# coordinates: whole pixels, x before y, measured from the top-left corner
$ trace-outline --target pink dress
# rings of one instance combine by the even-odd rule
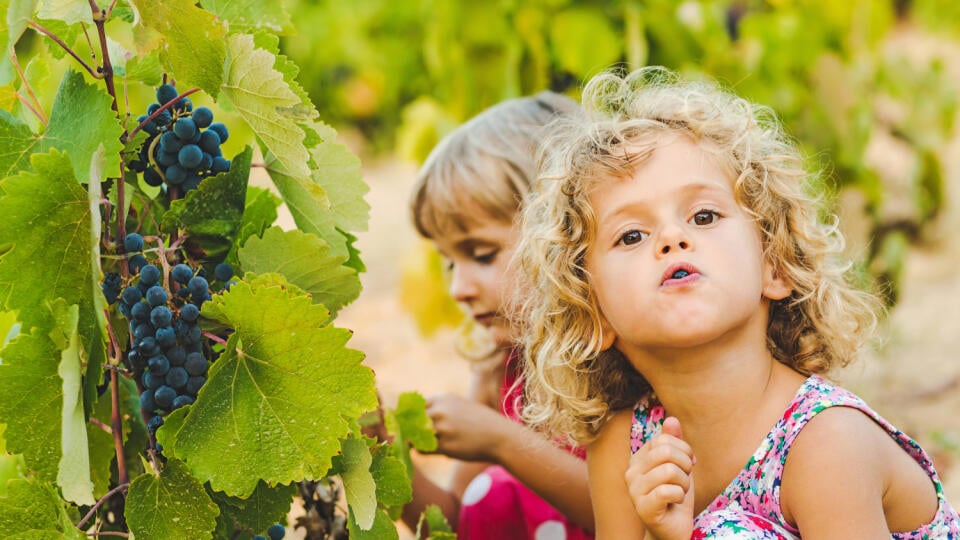
[[[890,538],[898,540],[960,540],[960,517],[945,498],[940,480],[930,459],[917,443],[877,414],[857,396],[816,376],[811,376],[805,381],[780,419],[748,461],[746,465],[721,494],[695,518],[693,539],[790,540],[801,538],[798,530],[787,522],[781,513],[780,490],[783,467],[791,445],[804,426],[818,413],[832,406],[845,406],[860,410],[888,432],[891,437],[926,471],[935,487],[939,502],[938,510],[931,522],[914,531],[893,533]],[[659,432],[666,415],[663,407],[653,400],[635,407],[631,433],[631,452],[635,453],[644,443]]]
[[[457,529],[458,540],[586,540],[594,538],[515,478],[501,466],[491,466],[472,480],[463,494]],[[504,415],[520,423],[519,410],[522,397],[522,386],[514,383],[519,379],[519,355],[516,350],[507,356],[504,382],[501,388],[501,410]],[[571,449],[571,452],[583,458],[582,449]]]

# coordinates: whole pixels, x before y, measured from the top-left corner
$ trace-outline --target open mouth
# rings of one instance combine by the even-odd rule
[[[691,265],[685,263],[681,263],[670,266],[662,276],[661,285],[676,285],[685,283],[697,279],[700,275],[697,269]]]

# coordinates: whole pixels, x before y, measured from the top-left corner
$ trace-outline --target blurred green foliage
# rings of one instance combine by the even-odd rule
[[[304,70],[301,78],[323,117],[340,126],[356,126],[377,152],[393,151],[408,159],[422,160],[439,137],[480,110],[501,100],[549,88],[575,96],[587,78],[614,65],[628,70],[643,65],[664,65],[689,77],[711,76],[744,97],[772,108],[811,158],[811,167],[825,171],[824,191],[830,198],[851,187],[862,194],[866,236],[855,241],[867,244],[862,265],[887,288],[889,303],[894,303],[906,245],[919,240],[943,208],[945,193],[942,148],[953,133],[958,108],[957,91],[946,70],[949,48],[915,51],[909,36],[934,37],[955,47],[960,30],[960,4],[954,0],[585,0],[432,0],[343,2],[302,0],[289,6],[301,34],[284,37],[281,47]],[[906,161],[909,166],[889,166],[889,155]]]

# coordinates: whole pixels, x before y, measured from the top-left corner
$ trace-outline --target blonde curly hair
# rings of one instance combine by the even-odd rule
[[[844,246],[835,218],[821,221],[822,199],[812,193],[820,177],[805,170],[798,148],[784,134],[773,112],[706,81],[683,81],[662,67],[647,67],[622,76],[609,71],[592,78],[583,91],[581,120],[569,119],[558,125],[545,145],[538,184],[523,213],[521,239],[514,255],[523,286],[516,299],[525,357],[526,387],[525,420],[555,436],[566,436],[581,444],[592,441],[611,412],[632,407],[651,392],[649,384],[614,347],[601,352],[602,335],[598,307],[584,263],[594,241],[597,223],[587,195],[604,180],[628,176],[651,154],[660,137],[678,133],[692,138],[733,175],[736,201],[758,223],[765,255],[776,274],[792,286],[792,295],[771,305],[766,344],[775,358],[803,374],[823,374],[852,360],[875,327],[880,306],[876,296],[854,285],[850,265],[838,257]]]

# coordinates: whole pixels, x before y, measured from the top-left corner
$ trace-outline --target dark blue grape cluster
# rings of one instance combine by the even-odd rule
[[[228,139],[229,131],[223,123],[213,122],[213,112],[207,107],[193,108],[191,100],[186,97],[176,100],[179,94],[173,84],[163,84],[156,91],[157,102],[148,107],[147,114],[137,118],[138,122],[143,124],[143,129],[149,136],[141,147],[137,158],[127,165],[131,170],[143,173],[144,182],[152,186],[178,186],[185,192],[196,188],[203,178],[229,171],[231,162],[222,156],[220,145]],[[173,105],[163,110],[155,117],[147,121],[149,117],[174,100]]]
[[[109,272],[105,274],[103,282],[101,284],[102,291],[106,299],[108,304],[113,304],[117,301],[121,291],[122,281],[120,274],[113,272]]]
[[[140,396],[141,407],[150,413],[162,415],[193,402],[205,381],[211,353],[199,326],[199,317],[202,304],[211,299],[210,288],[203,269],[195,269],[184,263],[172,267],[170,289],[164,287],[161,268],[144,260],[145,264],[136,269],[139,279],[121,291],[119,310],[128,319],[132,346],[127,358],[134,375],[143,384]],[[130,233],[124,243],[126,248],[143,248],[143,239],[138,233]],[[227,266],[216,273],[232,277],[233,271],[229,264],[220,263]],[[132,276],[135,265],[130,264]],[[142,256],[140,252],[133,257]]]

